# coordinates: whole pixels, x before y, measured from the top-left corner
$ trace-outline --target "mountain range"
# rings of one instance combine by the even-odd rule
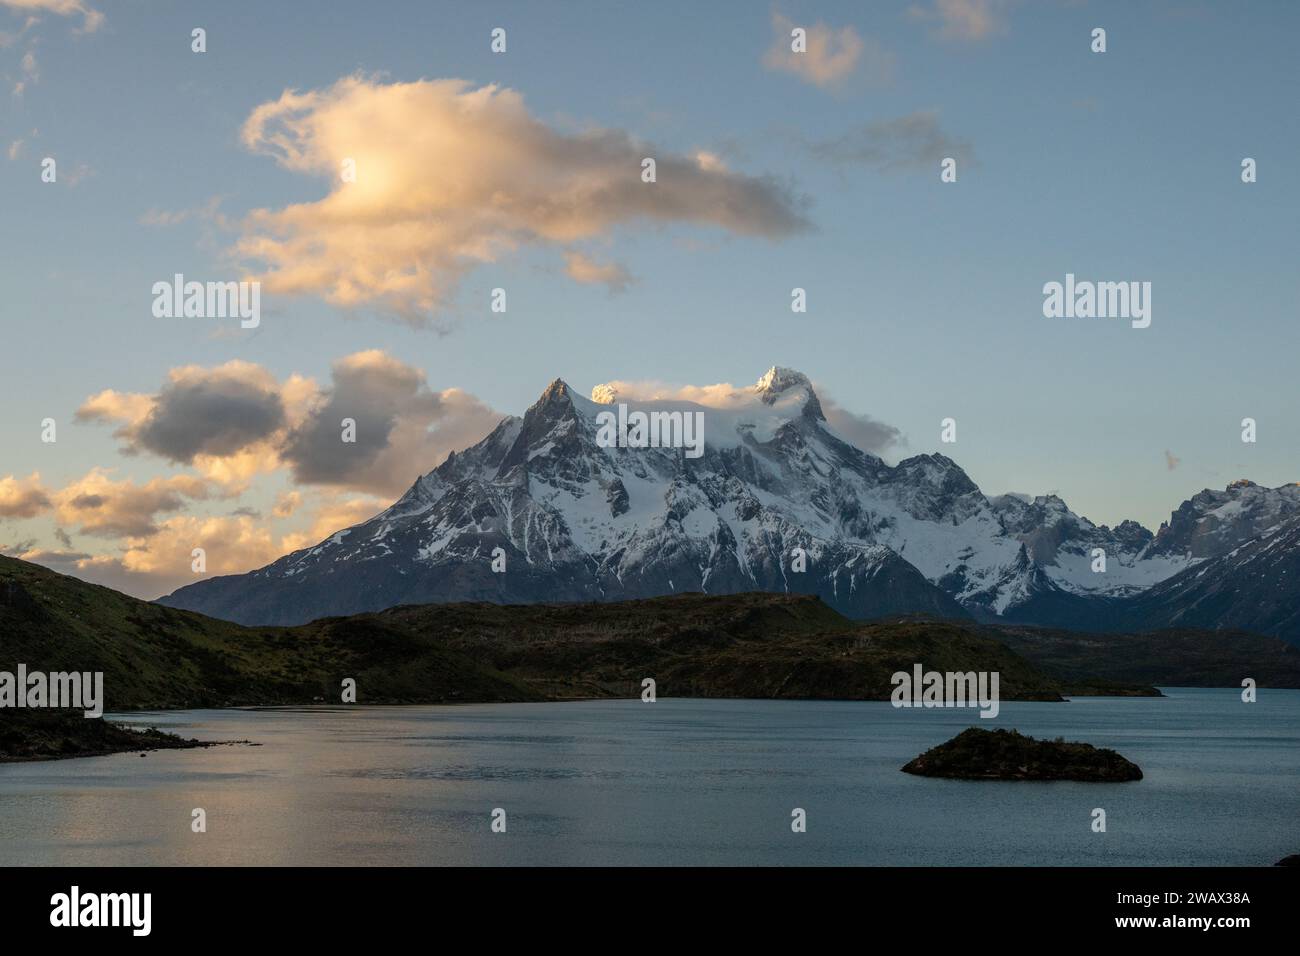
[[[626,600],[687,592],[719,594],[762,591],[816,595],[841,614],[862,620],[912,612],[948,618],[1112,631],[1181,627],[1244,629],[1300,642],[1300,555],[1300,484],[1268,488],[1244,480],[1191,497],[1154,533],[1131,520],[1110,528],[1073,513],[1058,496],[985,495],[953,460],[941,454],[920,454],[892,465],[853,444],[828,423],[811,381],[798,371],[774,366],[752,387],[709,407],[685,401],[624,401],[613,386],[598,386],[587,399],[556,379],[522,417],[506,417],[482,440],[423,475],[389,509],[248,574],[210,578],[177,590],[159,603],[245,624],[285,625],[409,604],[483,601],[503,604]],[[679,447],[620,447],[602,439],[599,414],[621,404],[627,413],[703,414],[704,448],[696,458]]]

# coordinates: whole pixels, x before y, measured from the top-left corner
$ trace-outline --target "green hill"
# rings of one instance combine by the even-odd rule
[[[720,596],[693,594],[618,603],[504,606],[482,603],[410,606],[291,627],[246,627],[139,600],[18,560],[0,557],[0,670],[24,663],[32,670],[104,671],[106,710],[152,709],[338,702],[344,677],[357,680],[359,703],[425,703],[510,701],[637,696],[642,678],[653,677],[662,696],[857,699],[888,699],[891,675],[919,663],[939,671],[1000,671],[1002,699],[1058,700],[1068,693],[1155,693],[1149,686],[1112,675],[1099,682],[1074,668],[1062,676],[1029,661],[997,639],[997,632],[971,623],[907,618],[867,623],[846,620],[812,596],[758,593]]]
[[[250,628],[142,601],[15,559],[0,558],[0,669],[103,671],[107,711],[338,702],[344,677],[357,680],[359,703],[431,703],[637,696],[642,678],[653,677],[662,696],[887,699],[894,670],[909,670],[915,661],[939,670],[999,670],[1003,699],[1059,700],[1068,687],[968,624],[911,620],[870,624],[848,621],[811,596],[747,594],[714,597],[696,594],[613,604],[525,605],[460,604],[401,607],[378,613],[319,620],[303,626]]]
[[[122,710],[307,703],[317,699],[338,702],[343,678],[357,679],[360,701],[393,703],[474,700],[520,701],[541,699],[541,695],[511,677],[479,666],[446,647],[436,636],[400,631],[373,620],[328,620],[293,629],[245,627],[145,602],[18,560],[0,557],[0,669],[11,669],[22,661],[31,670],[104,672],[106,710]]]

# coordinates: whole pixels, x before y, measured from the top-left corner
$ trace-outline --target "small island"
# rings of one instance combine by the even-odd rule
[[[903,772],[924,776],[971,780],[1027,780],[1040,781],[1063,780],[1091,782],[1120,782],[1140,780],[1143,776],[1141,769],[1113,750],[1097,748],[1085,743],[1041,740],[1023,735],[1014,730],[986,730],[972,727],[945,743],[928,750],[902,767]]]

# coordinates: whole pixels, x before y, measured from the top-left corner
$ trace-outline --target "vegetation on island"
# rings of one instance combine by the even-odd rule
[[[903,772],[924,776],[969,780],[983,780],[1121,782],[1141,780],[1143,775],[1139,767],[1114,751],[1064,739],[1042,740],[1023,735],[1014,730],[988,730],[972,727],[945,743],[928,750],[902,767]]]

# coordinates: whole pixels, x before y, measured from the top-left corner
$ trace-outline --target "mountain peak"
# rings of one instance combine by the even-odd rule
[[[778,395],[794,387],[803,386],[808,387],[811,391],[811,382],[804,374],[792,369],[774,365],[754,384],[754,391],[765,397]]]
[[[808,377],[799,371],[784,367],[773,365],[755,384],[752,390],[764,405],[775,406],[780,402],[788,404],[802,405],[802,416],[815,421],[825,421],[825,417],[818,398]],[[800,392],[803,397],[801,401],[798,396]]]
[[[566,396],[570,390],[566,382],[560,378],[555,378],[547,387],[539,398],[539,404],[558,396]]]

